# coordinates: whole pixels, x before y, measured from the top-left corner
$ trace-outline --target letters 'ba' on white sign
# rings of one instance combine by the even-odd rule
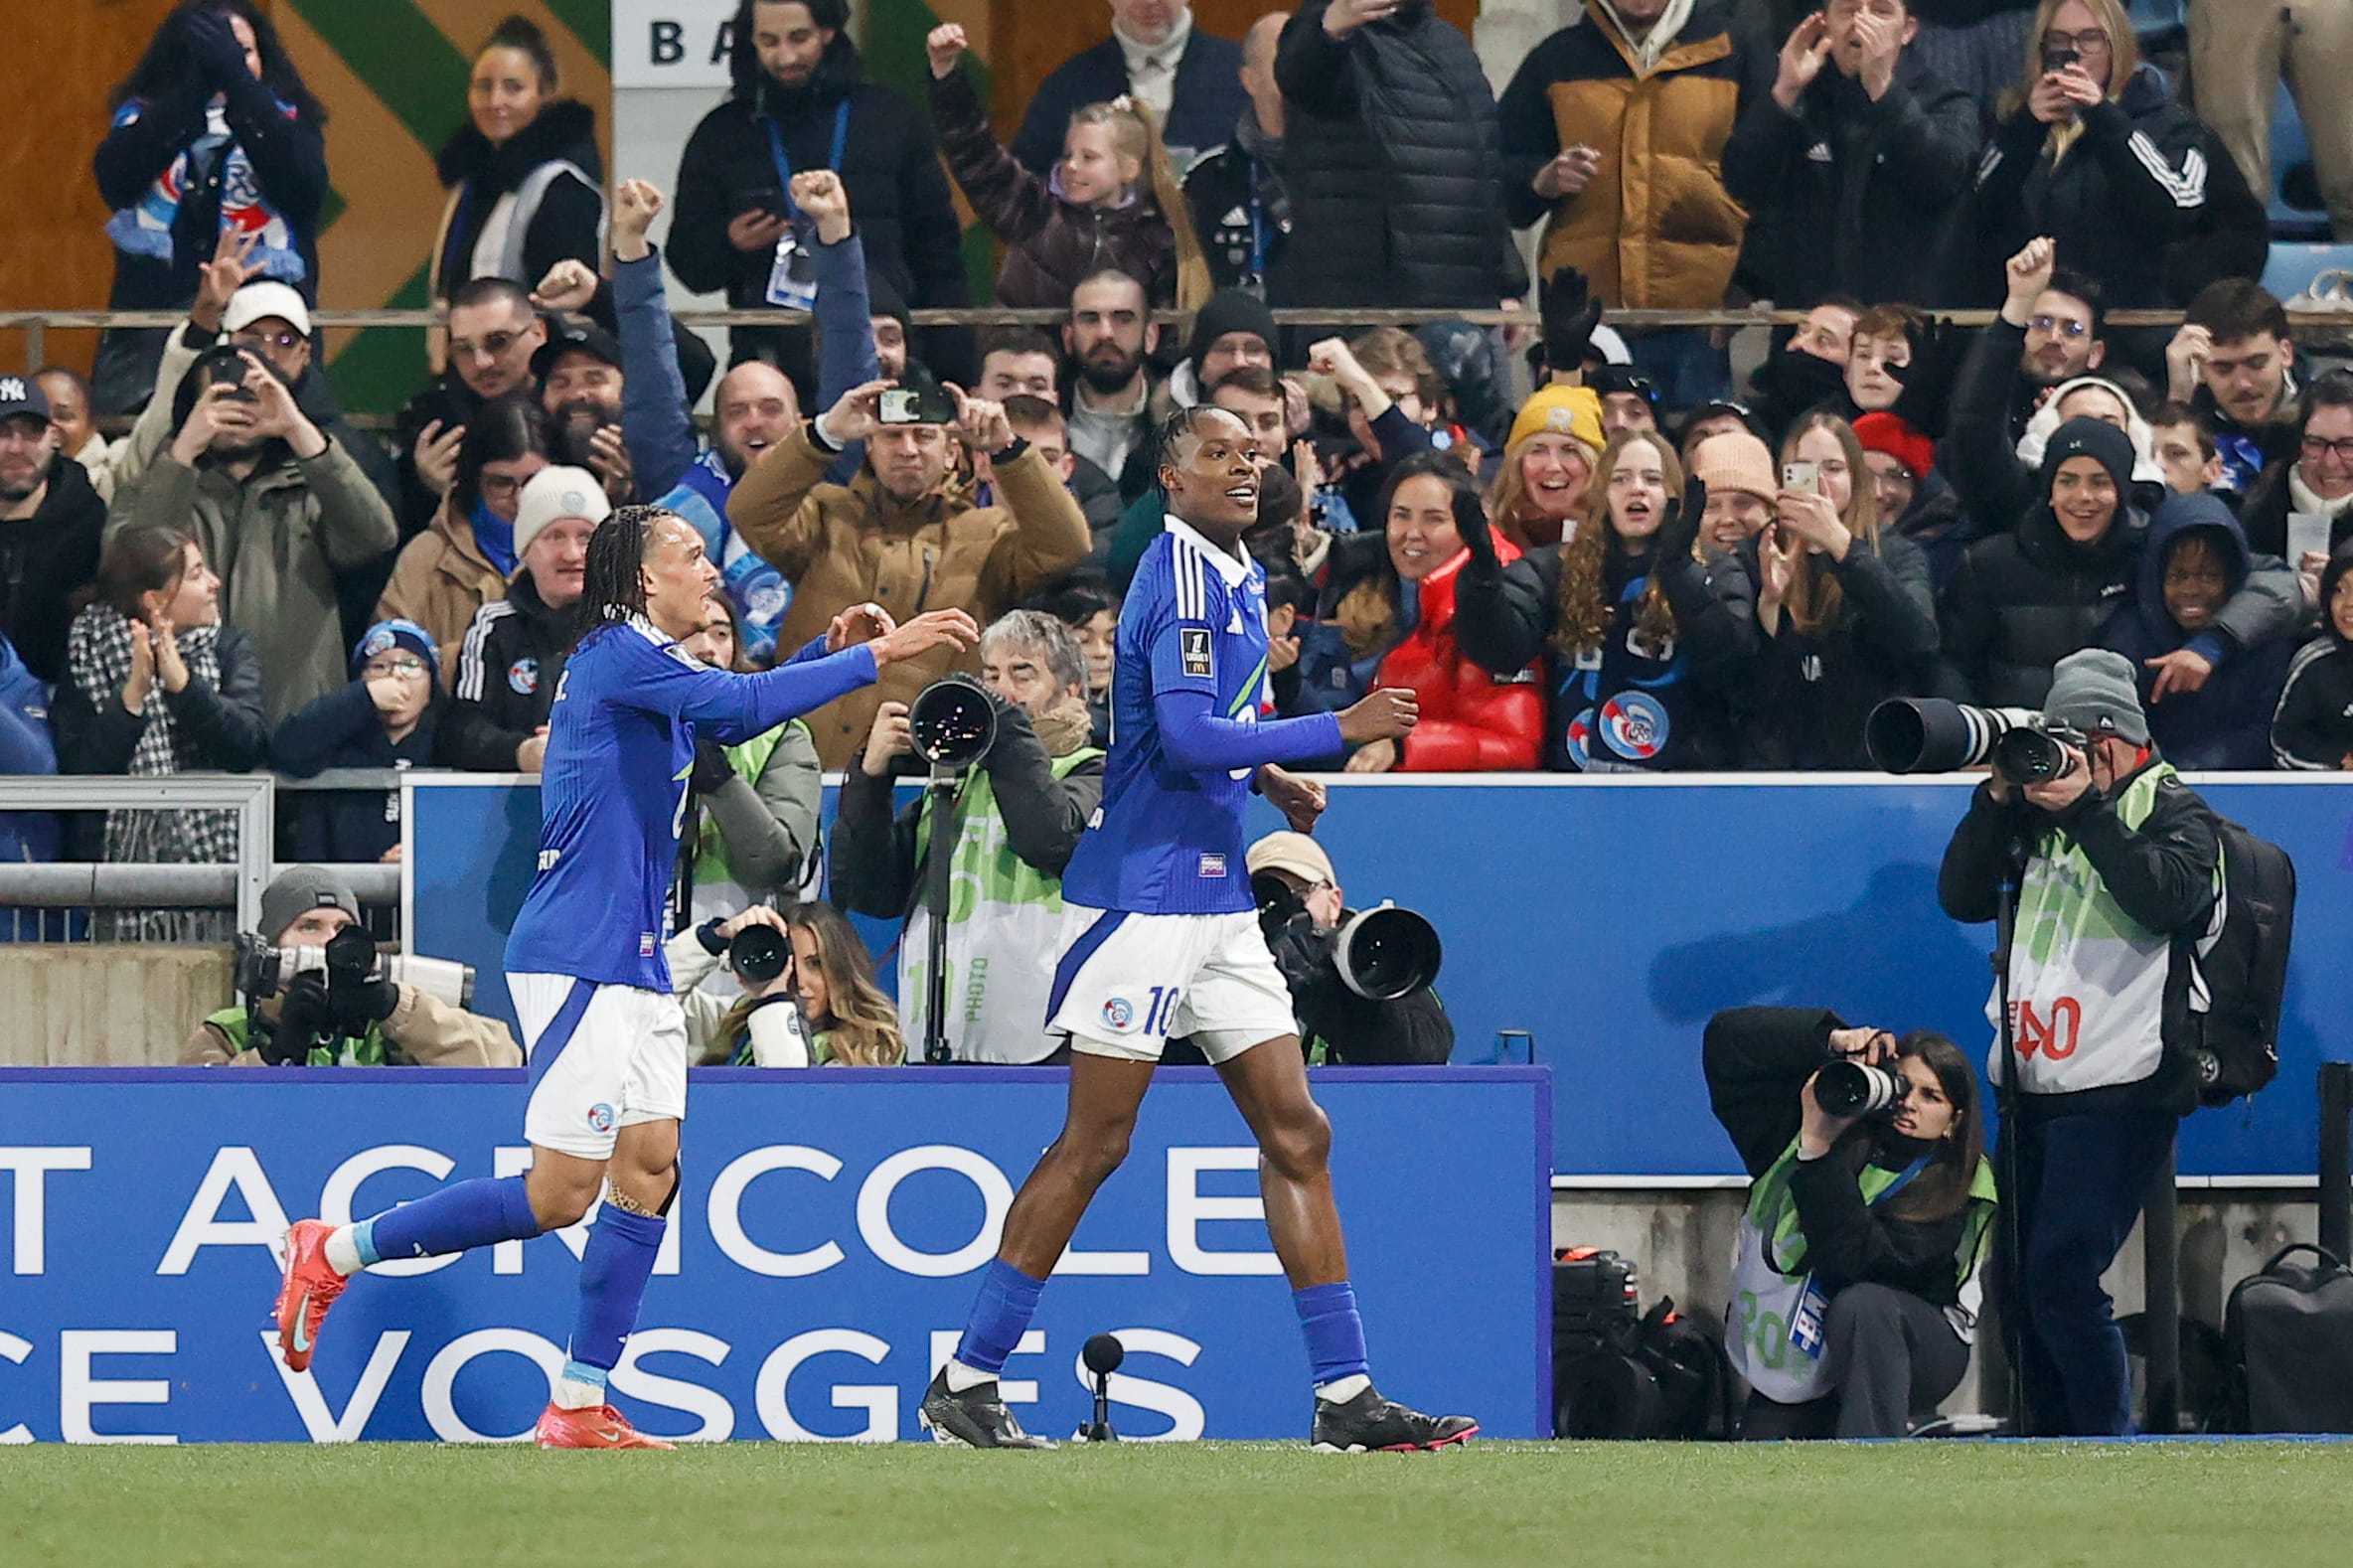
[[[728,63],[728,25],[736,8],[733,0],[612,0],[612,81],[617,89],[652,88],[724,89],[730,85]]]

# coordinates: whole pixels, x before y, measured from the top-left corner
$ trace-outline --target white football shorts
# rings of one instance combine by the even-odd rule
[[[641,989],[549,974],[509,974],[507,980],[521,1025],[531,1082],[524,1131],[528,1143],[591,1161],[610,1159],[621,1127],[685,1117],[688,1045],[684,1013],[675,997]]]
[[[1048,1033],[1069,1033],[1074,1051],[1122,1059],[1157,1062],[1169,1037],[1189,1037],[1211,1063],[1221,1063],[1256,1045],[1298,1031],[1292,1000],[1252,911],[1218,914],[1141,914],[1066,904],[1048,1007]]]

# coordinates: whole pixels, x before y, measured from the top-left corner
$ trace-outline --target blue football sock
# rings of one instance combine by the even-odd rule
[[[1045,1281],[1031,1277],[1001,1260],[993,1260],[985,1275],[978,1297],[954,1358],[975,1369],[997,1375],[1013,1352],[1034,1315]]]
[[[355,1228],[354,1240],[364,1263],[444,1255],[510,1240],[528,1239],[542,1233],[526,1192],[526,1177],[519,1176],[499,1179],[477,1178],[450,1185],[418,1200],[383,1212]]]
[[[1303,1288],[1292,1293],[1313,1366],[1312,1382],[1319,1388],[1346,1376],[1369,1374],[1364,1333],[1351,1284],[1344,1282]]]
[[[568,1351],[571,1362],[606,1371],[617,1365],[625,1338],[633,1330],[668,1222],[663,1219],[620,1209],[609,1203],[604,1204],[590,1233],[579,1276],[579,1308]]]

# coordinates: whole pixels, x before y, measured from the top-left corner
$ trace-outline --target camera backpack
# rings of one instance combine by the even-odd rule
[[[2237,1283],[2227,1300],[2223,1333],[2233,1428],[2248,1433],[2353,1433],[2353,1271],[2321,1247],[2300,1243],[2281,1249],[2257,1273]],[[2308,1253],[2318,1260],[2314,1266],[2285,1261],[2295,1253]]]
[[[2295,869],[2288,854],[2234,822],[2216,818],[2223,856],[2224,889],[2220,925],[2197,944],[2191,1006],[2197,1025],[2201,1104],[2212,1107],[2258,1092],[2277,1074],[2276,1040],[2287,971],[2296,889]]]
[[[1664,1297],[1646,1314],[1639,1306],[1639,1273],[1634,1263],[1612,1250],[1580,1246],[1556,1252],[1553,1276],[1554,1435],[1574,1439],[1694,1439],[1717,1434],[1728,1387],[1721,1343],[1703,1326],[1676,1313],[1672,1299]]]

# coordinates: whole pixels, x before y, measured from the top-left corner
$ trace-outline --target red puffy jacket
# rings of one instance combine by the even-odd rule
[[[1413,632],[1381,659],[1377,677],[1380,686],[1411,689],[1420,701],[1419,722],[1402,743],[1399,771],[1457,772],[1537,769],[1544,735],[1544,698],[1538,667],[1533,665],[1516,682],[1494,677],[1460,652],[1453,632],[1456,580],[1470,554],[1467,549],[1419,583],[1419,620]],[[1508,543],[1497,538],[1498,552],[1512,549]]]

